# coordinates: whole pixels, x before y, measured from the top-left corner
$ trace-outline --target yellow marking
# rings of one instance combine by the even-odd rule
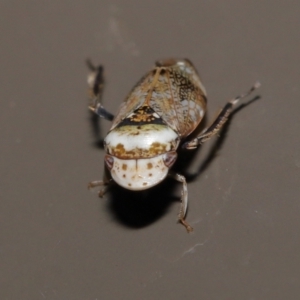
[[[135,114],[130,117],[130,121],[135,122],[151,122],[155,120],[155,117],[152,116],[152,114],[145,114],[145,112],[137,114]]]
[[[140,148],[135,148],[129,151],[128,149],[127,152],[122,144],[118,144],[116,147],[112,147],[109,152],[110,152],[110,154],[119,158],[126,159],[140,158],[153,157],[167,152],[167,144],[157,143],[159,142],[155,142],[151,144],[151,145],[148,149]],[[122,169],[126,171],[126,165],[122,165]]]

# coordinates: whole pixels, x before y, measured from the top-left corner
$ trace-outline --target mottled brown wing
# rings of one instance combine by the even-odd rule
[[[115,117],[113,121],[111,129],[115,128],[120,122],[138,108],[144,103],[152,88],[151,88],[153,84],[155,71],[151,71],[142,78],[135,86],[121,105],[118,112]]]
[[[206,92],[194,67],[188,60],[176,60],[173,65],[165,65],[160,62],[160,68],[158,68],[159,76],[155,83],[149,105],[154,109],[156,113],[160,115],[164,121],[182,137],[186,137],[195,129],[202,119],[204,115],[206,107]]]
[[[155,75],[156,80],[153,87],[152,92],[149,98],[147,103],[172,129],[178,132],[179,126],[179,121],[177,113],[176,106],[177,97],[172,92],[170,79],[169,72],[168,68],[160,68],[160,67],[156,69],[156,77]]]

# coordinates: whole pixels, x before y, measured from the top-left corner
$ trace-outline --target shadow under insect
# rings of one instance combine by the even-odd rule
[[[156,186],[146,190],[140,191],[131,191],[114,184],[110,188],[106,196],[109,198],[108,207],[118,221],[126,226],[133,228],[141,228],[150,225],[166,213],[171,205],[174,201],[179,201],[180,197],[174,196],[173,193],[176,183],[172,178],[168,178]]]

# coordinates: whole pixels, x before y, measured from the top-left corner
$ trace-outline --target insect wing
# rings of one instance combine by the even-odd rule
[[[179,121],[179,132],[182,137],[188,136],[198,125],[202,119],[204,115],[206,108],[206,101],[205,90],[196,71],[192,65],[187,61],[179,61],[170,71],[170,75],[171,89],[173,94],[177,96],[177,101],[175,102],[176,108],[177,113]]]
[[[118,124],[135,110],[141,106],[145,101],[148,95],[152,85],[154,78],[153,74],[154,72],[152,71],[147,74],[137,83],[123,103],[122,103],[116,116],[114,120],[113,121],[111,129],[115,128]]]
[[[194,67],[188,60],[171,60],[174,64],[167,64],[161,63],[153,70],[146,75],[139,81],[125,100],[121,105],[118,113],[113,121],[111,129],[115,128],[118,124],[135,110],[143,105],[149,105],[163,120],[168,125],[182,137],[186,137],[197,127],[204,115],[206,107],[206,92]]]
[[[159,77],[155,84],[150,102],[150,105],[172,129],[176,130],[181,137],[186,137],[197,127],[204,115],[206,107],[206,101],[205,90],[195,69],[187,60],[179,60],[174,65],[161,68]]]
[[[148,104],[172,129],[178,132],[179,126],[179,122],[177,114],[176,106],[175,104],[177,100],[172,93],[172,91],[170,88],[170,83],[169,70],[165,68],[157,68],[157,72],[156,76],[157,79],[153,88],[150,99]]]

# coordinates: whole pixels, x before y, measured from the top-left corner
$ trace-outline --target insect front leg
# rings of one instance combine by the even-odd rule
[[[177,181],[182,183],[181,200],[181,202],[178,217],[178,221],[183,225],[184,225],[188,232],[192,232],[194,230],[193,229],[188,223],[185,219],[188,203],[188,192],[187,185],[185,177],[177,173],[169,173],[169,177],[170,176]]]
[[[107,120],[112,121],[114,117],[114,115],[109,112],[105,109],[101,103],[102,94],[103,94],[104,83],[103,70],[103,66],[99,65],[98,67],[94,66],[90,60],[87,60],[87,65],[91,72],[88,76],[87,80],[89,87],[89,94],[92,102],[89,108],[92,111],[102,118],[106,119]]]
[[[98,195],[101,199],[103,197],[106,192],[106,186],[109,185],[110,181],[98,180],[97,180],[90,182],[88,185],[88,189],[90,189],[96,187],[103,187],[104,185],[104,188],[101,188],[98,193]]]
[[[88,184],[88,189],[94,188],[97,187],[101,187],[101,188],[98,193],[98,195],[101,199],[103,197],[107,190],[107,189],[109,186],[113,181],[109,174],[108,173],[106,167],[105,168],[104,173],[103,180],[97,180],[93,181]]]
[[[232,111],[234,107],[240,100],[244,98],[250,94],[256,89],[260,87],[260,83],[256,82],[251,88],[248,92],[244,93],[229,101],[227,103],[223,108],[215,120],[212,124],[212,125],[205,129],[199,136],[192,140],[188,142],[184,143],[182,147],[186,149],[193,149],[197,148],[197,146],[202,144],[218,133],[227,120]]]

